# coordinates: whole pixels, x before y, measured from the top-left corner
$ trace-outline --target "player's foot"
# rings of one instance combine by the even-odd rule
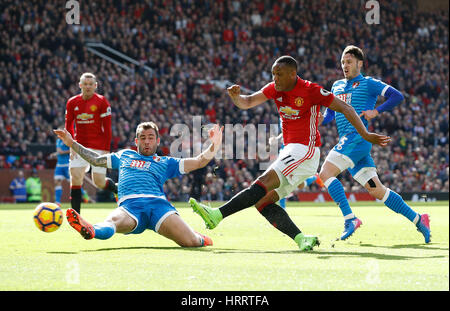
[[[318,173],[315,174],[316,178],[315,182],[316,182],[318,186],[322,188],[325,187],[325,186],[321,178],[320,178]]]
[[[429,215],[427,214],[423,214],[418,216],[420,217],[420,218],[416,226],[418,231],[423,234],[423,235],[425,239],[425,243],[429,243],[431,240],[431,235],[430,224]]]
[[[95,234],[95,230],[93,226],[82,218],[74,209],[70,208],[66,211],[66,216],[69,223],[71,227],[72,227],[82,235],[82,237],[88,240],[94,238]]]
[[[354,218],[346,220],[344,225],[345,227],[345,228],[342,235],[341,236],[341,240],[344,240],[348,238],[362,225],[362,221],[359,219],[355,217]]]
[[[205,223],[207,228],[210,229],[214,229],[219,223],[222,219],[222,216],[219,210],[220,209],[214,209],[198,202],[193,198],[189,198],[189,203],[194,211],[195,212],[201,216]]]
[[[118,194],[117,193],[113,193],[114,197],[116,202],[118,202]]]
[[[304,235],[301,233],[295,237],[295,242],[298,244],[300,251],[308,251],[313,250],[314,246],[319,246],[320,244],[318,237],[309,235]]]
[[[201,246],[212,246],[213,244],[213,242],[211,238],[198,232],[196,232],[203,240],[203,245]]]

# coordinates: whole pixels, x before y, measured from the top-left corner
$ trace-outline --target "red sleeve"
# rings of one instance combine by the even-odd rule
[[[67,130],[72,136],[75,140],[74,133],[74,117],[71,103],[73,102],[69,99],[67,102],[66,106],[65,117],[65,127]]]
[[[274,99],[276,96],[277,91],[276,91],[274,86],[274,82],[271,82],[264,86],[261,90],[264,95],[269,99]]]
[[[312,102],[316,105],[321,105],[327,107],[330,105],[334,98],[334,95],[330,92],[326,90],[321,86],[315,83],[311,83],[310,88],[310,94],[312,98]]]
[[[112,137],[111,116],[111,108],[109,103],[105,97],[104,99],[104,104],[102,108],[102,111],[101,115],[102,125],[104,132],[105,138],[104,136],[105,146],[106,150],[110,150],[110,146]]]

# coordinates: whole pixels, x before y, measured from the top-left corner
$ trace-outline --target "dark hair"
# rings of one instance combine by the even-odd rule
[[[138,125],[136,129],[136,138],[138,138],[140,133],[144,130],[150,129],[154,129],[155,133],[156,133],[156,137],[159,138],[159,129],[157,125],[153,122],[143,122]]]
[[[274,65],[279,64],[285,64],[285,65],[290,67],[296,71],[296,73],[298,69],[298,65],[296,60],[292,57],[288,55],[287,55],[279,57],[275,62]]]
[[[344,50],[342,54],[342,56],[346,55],[348,53],[352,54],[354,57],[363,62],[365,57],[363,52],[360,48],[353,45],[348,45]]]

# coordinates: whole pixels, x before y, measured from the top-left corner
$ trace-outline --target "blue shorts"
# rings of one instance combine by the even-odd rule
[[[340,161],[336,159],[333,159],[332,163],[336,164],[342,171],[347,169],[353,177],[363,168],[376,168],[374,161],[370,154],[372,148],[372,144],[363,139],[358,133],[354,132],[342,137],[341,137],[337,145],[334,146],[332,150],[344,156],[341,158],[346,160],[344,161]],[[335,163],[337,162],[343,162],[341,163]]]
[[[119,208],[121,208],[136,221],[137,225],[130,233],[135,234],[139,234],[148,229],[158,232],[161,224],[166,218],[172,214],[179,214],[169,201],[159,198],[146,198],[135,198],[126,200],[120,204]]]
[[[65,179],[70,180],[69,170],[69,166],[59,167],[58,166],[55,168],[54,175],[54,179],[58,179],[60,180]]]

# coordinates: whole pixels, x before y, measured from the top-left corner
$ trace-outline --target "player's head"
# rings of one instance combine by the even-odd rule
[[[139,153],[145,156],[149,156],[155,154],[160,142],[159,131],[158,127],[155,123],[151,122],[143,122],[138,125],[136,129],[136,134],[135,143],[137,147]]]
[[[91,73],[87,72],[86,72],[81,75],[79,83],[80,90],[81,88],[82,95],[87,96],[92,96],[94,93],[97,87],[97,81],[95,75]]]
[[[289,56],[282,56],[277,59],[274,63],[272,67],[272,76],[275,83],[275,89],[280,92],[292,90],[291,89],[295,86],[296,82],[297,74],[297,61],[293,57]]]
[[[341,65],[344,75],[347,80],[350,80],[354,78],[359,75],[364,61],[364,54],[362,50],[358,47],[352,45],[348,45],[344,50],[342,54],[341,61]]]

